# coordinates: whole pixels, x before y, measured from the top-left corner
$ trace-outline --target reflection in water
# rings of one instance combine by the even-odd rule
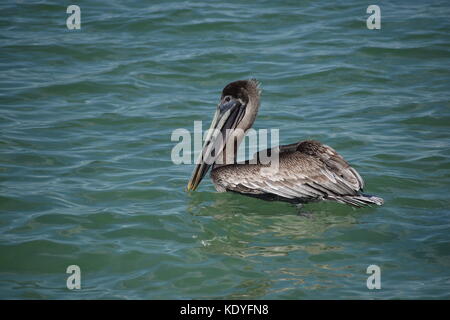
[[[213,201],[203,201],[203,195],[192,197],[188,211],[195,216],[210,217],[201,222],[206,235],[212,235],[206,238],[198,237],[205,248],[211,252],[240,257],[261,256],[279,256],[286,255],[290,252],[300,250],[310,254],[317,254],[325,252],[341,250],[341,247],[328,245],[312,240],[320,238],[325,231],[337,227],[350,227],[357,223],[357,211],[350,207],[346,207],[334,204],[312,204],[306,207],[309,216],[299,215],[299,209],[291,205],[279,202],[269,202],[253,199],[245,199],[241,196],[230,194],[208,194],[213,197]],[[286,241],[286,245],[266,246],[263,241],[265,237],[274,238],[281,238],[276,243]]]
[[[207,193],[200,192],[191,196],[188,212],[198,217],[203,232],[197,237],[204,252],[208,254],[244,259],[249,264],[258,265],[259,269],[251,269],[259,272],[256,280],[244,280],[229,298],[255,298],[292,290],[312,290],[335,287],[334,281],[330,279],[330,273],[339,279],[352,277],[351,266],[332,267],[326,262],[353,257],[343,253],[347,250],[341,246],[325,242],[324,233],[335,228],[350,228],[358,223],[357,218],[364,211],[357,211],[350,207],[333,204],[311,204],[301,210],[308,210],[309,216],[299,215],[299,209],[289,204],[249,199],[239,195]],[[282,259],[287,256],[294,257],[309,267],[289,268],[285,267],[273,269],[264,263],[267,257]]]

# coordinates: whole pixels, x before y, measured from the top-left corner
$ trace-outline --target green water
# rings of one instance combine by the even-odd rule
[[[377,1],[381,8],[381,30],[367,30],[367,1],[320,2],[314,1],[214,1],[108,2],[76,1],[81,9],[81,30],[68,31],[66,24],[68,1],[3,1],[0,8],[0,298],[63,299],[117,298],[122,299],[232,298],[269,299],[336,299],[450,298],[450,100],[450,4],[446,1]],[[335,148],[359,171],[366,181],[366,191],[386,199],[383,207],[358,209],[331,203],[307,205],[310,216],[299,216],[296,208],[284,203],[270,203],[238,195],[216,193],[208,177],[196,193],[188,194],[184,190],[194,165],[173,165],[170,155],[176,143],[170,140],[174,128],[193,129],[193,121],[202,119],[205,129],[211,119],[222,87],[233,80],[258,77],[263,87],[262,105],[254,128],[279,128],[282,145],[312,137]],[[81,268],[81,290],[68,290],[66,268],[73,263]],[[368,290],[366,268],[373,263],[381,268],[381,290]]]

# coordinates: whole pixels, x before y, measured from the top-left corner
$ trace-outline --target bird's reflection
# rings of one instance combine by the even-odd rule
[[[348,207],[323,204],[316,204],[300,209],[287,203],[266,202],[256,199],[249,199],[239,195],[231,194],[221,194],[206,192],[199,192],[191,196],[188,211],[192,215],[205,218],[198,222],[202,225],[203,234],[197,236],[206,251],[232,256],[246,257],[259,256],[282,256],[294,251],[300,250],[310,254],[317,254],[332,251],[340,251],[340,247],[323,243],[320,238],[329,229],[338,227],[342,228],[349,227],[357,223],[357,218],[361,214]],[[299,214],[307,210],[307,214]]]
[[[226,298],[231,299],[251,299],[263,297],[282,296],[299,298],[308,296],[308,292],[326,288],[334,288],[342,286],[341,282],[354,276],[355,270],[351,263],[334,263],[343,258],[354,258],[347,254],[348,250],[342,243],[333,241],[329,234],[335,229],[343,230],[350,229],[357,224],[363,212],[342,205],[328,204],[319,204],[309,205],[301,210],[308,210],[308,215],[299,215],[299,209],[289,204],[263,201],[233,194],[220,194],[208,192],[199,192],[191,196],[188,209],[189,213],[198,218],[198,223],[202,232],[197,236],[200,250],[215,257],[228,257],[240,259],[245,267],[239,264],[238,270],[248,275],[239,280],[240,285],[236,286]]]

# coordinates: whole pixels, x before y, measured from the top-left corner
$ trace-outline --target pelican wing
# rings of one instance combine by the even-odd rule
[[[218,168],[212,175],[217,184],[227,190],[256,195],[269,194],[288,199],[298,199],[306,201],[323,199],[327,198],[336,199],[341,197],[358,195],[363,186],[363,181],[359,174],[333,149],[316,141],[307,140],[294,144],[279,147],[279,168],[276,170],[266,165],[256,164],[239,164]]]

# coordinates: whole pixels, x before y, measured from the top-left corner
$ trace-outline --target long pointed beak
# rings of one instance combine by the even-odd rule
[[[196,162],[196,166],[188,183],[187,187],[187,191],[194,191],[198,186],[210,168],[214,163],[225,147],[228,137],[231,133],[229,129],[235,129],[237,125],[242,119],[245,112],[245,108],[239,100],[233,99],[227,100],[222,100],[217,109],[206,138],[201,152]]]

